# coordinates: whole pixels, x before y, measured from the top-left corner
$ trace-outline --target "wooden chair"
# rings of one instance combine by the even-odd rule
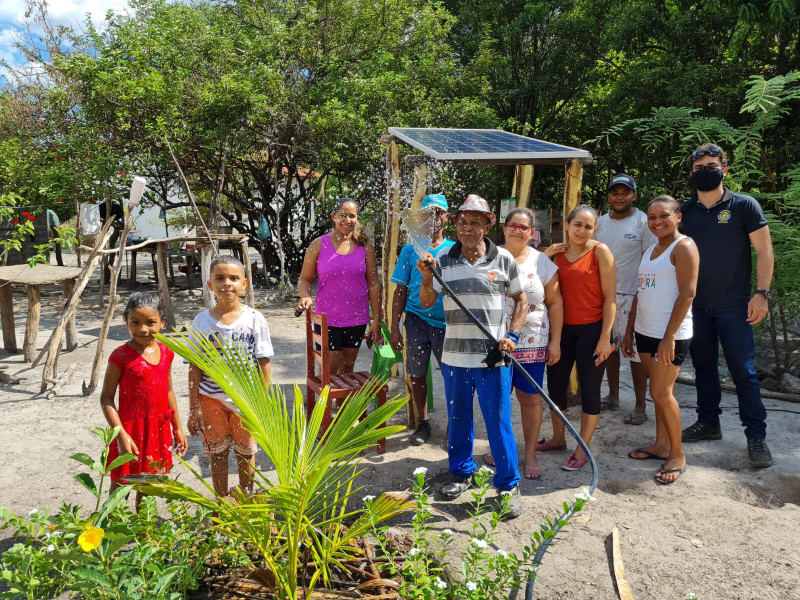
[[[356,392],[370,380],[371,376],[369,372],[364,371],[338,375],[331,375],[328,341],[328,335],[327,314],[318,314],[307,309],[306,322],[307,346],[307,382],[306,415],[308,420],[316,403],[316,397],[320,395],[324,387],[329,386],[328,400],[322,424],[322,432],[326,431],[332,421],[332,406],[334,401],[343,399]],[[384,385],[378,392],[378,407],[385,403],[388,385]],[[386,449],[386,440],[383,438],[378,441],[378,453],[383,454]],[[319,374],[316,373],[316,364],[319,364]],[[319,334],[313,329],[316,324]]]

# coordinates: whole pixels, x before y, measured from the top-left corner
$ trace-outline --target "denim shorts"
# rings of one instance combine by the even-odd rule
[[[539,392],[520,371],[516,364],[512,366],[512,387],[521,392],[529,394],[539,394]],[[534,380],[540,387],[543,387],[544,372],[546,363],[545,361],[536,361],[538,362],[520,363],[524,369]]]
[[[423,378],[428,374],[431,353],[432,351],[440,367],[445,334],[445,329],[433,326],[414,313],[406,312],[404,321],[406,336],[406,371],[412,378]]]

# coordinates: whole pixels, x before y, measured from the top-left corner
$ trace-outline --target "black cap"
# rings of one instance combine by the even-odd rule
[[[622,185],[626,186],[635,191],[636,191],[636,184],[634,179],[630,175],[623,173],[618,173],[610,182],[608,188],[609,192],[615,185]]]

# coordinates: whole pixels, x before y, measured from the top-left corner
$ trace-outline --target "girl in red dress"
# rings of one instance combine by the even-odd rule
[[[123,316],[131,337],[128,342],[114,351],[110,356],[101,395],[101,405],[109,427],[123,426],[115,442],[109,449],[108,465],[121,454],[132,453],[137,458],[112,470],[112,491],[119,486],[119,480],[128,475],[140,473],[164,473],[169,471],[172,465],[173,436],[176,450],[182,455],[187,450],[187,441],[183,432],[172,384],[171,368],[174,352],[153,338],[166,324],[158,296],[150,292],[138,292],[131,295]],[[114,397],[119,386],[119,410],[114,403]],[[136,501],[137,510],[141,499],[141,494],[137,492]]]

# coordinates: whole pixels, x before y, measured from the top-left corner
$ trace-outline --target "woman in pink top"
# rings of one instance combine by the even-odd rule
[[[355,202],[345,197],[337,202],[331,215],[334,226],[332,231],[314,240],[307,250],[298,283],[299,300],[297,310],[310,310],[313,304],[311,293],[313,279],[318,276],[318,284],[315,311],[327,315],[332,375],[352,372],[362,338],[372,342],[377,342],[382,339],[380,327],[381,314],[380,297],[380,286],[375,249],[364,234],[358,221],[358,208]],[[370,306],[374,317],[368,333],[363,334],[370,319]]]

